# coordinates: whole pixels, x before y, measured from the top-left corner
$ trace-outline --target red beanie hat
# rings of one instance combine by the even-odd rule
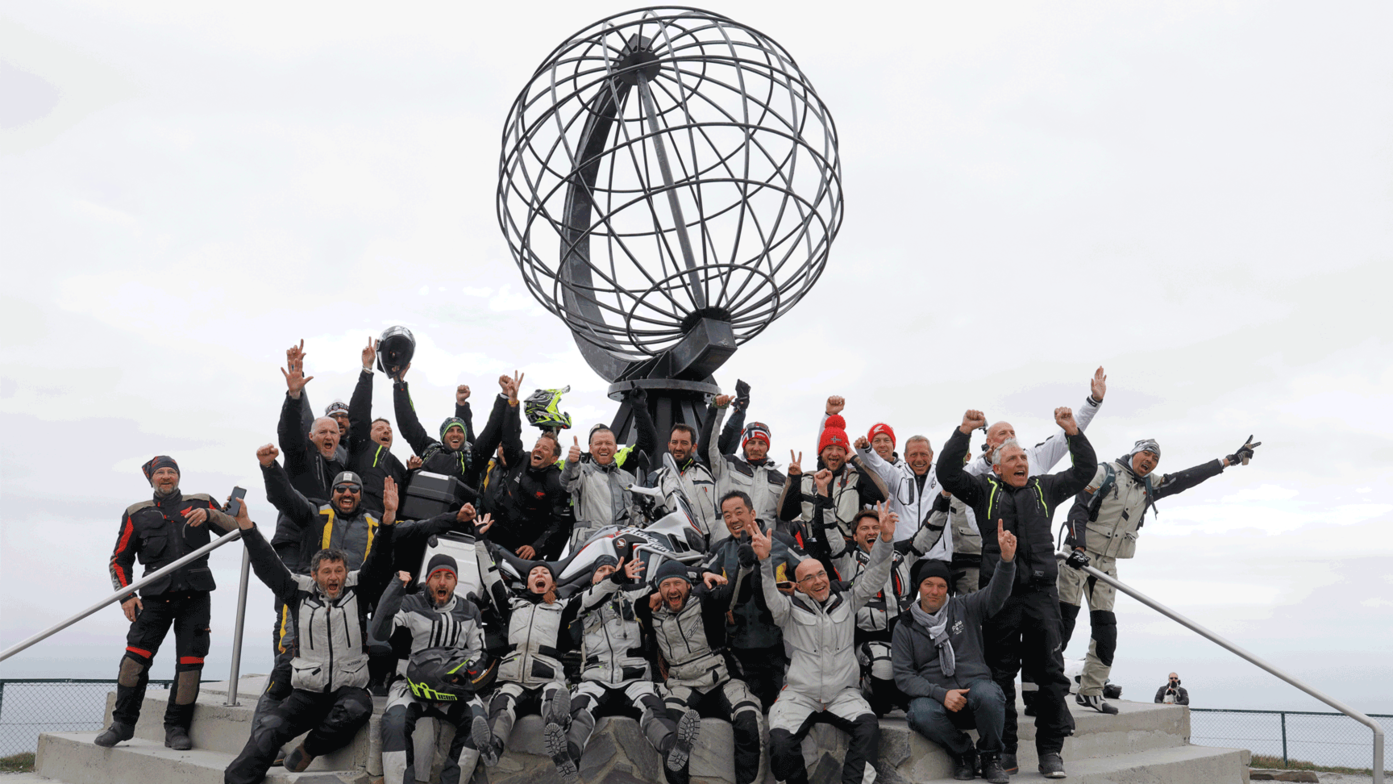
[[[845,430],[846,428],[846,423],[843,417],[837,413],[826,417],[824,424],[824,428],[835,428]]]
[[[888,424],[882,423],[877,423],[870,428],[867,437],[867,441],[873,441],[878,434],[886,434],[892,440],[892,448],[896,443],[896,438],[893,430]]]
[[[851,449],[850,441],[846,433],[843,429],[829,426],[823,432],[819,440],[818,449],[818,454],[821,455],[824,450],[831,446],[840,446],[849,453]]]

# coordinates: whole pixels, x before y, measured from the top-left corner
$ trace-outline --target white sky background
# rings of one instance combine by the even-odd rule
[[[792,52],[834,114],[840,131],[847,216],[823,279],[798,308],[736,354],[717,378],[753,384],[754,417],[770,423],[781,462],[790,446],[811,454],[824,397],[844,393],[853,434],[880,420],[941,444],[968,406],[1011,421],[1025,440],[1048,436],[1053,406],[1080,404],[1094,366],[1107,366],[1110,394],[1088,434],[1105,460],[1145,435],[1163,443],[1165,472],[1229,453],[1251,432],[1264,442],[1254,462],[1161,505],[1123,579],[1366,711],[1393,712],[1393,502],[1389,502],[1393,346],[1386,320],[1393,238],[1393,8],[1385,4],[1170,3],[881,5],[731,4],[708,6],[766,32]],[[543,57],[573,32],[625,6],[572,2],[516,5],[136,4],[7,4],[0,22],[0,256],[3,263],[0,411],[7,444],[0,456],[0,646],[9,646],[110,590],[105,568],[123,507],[150,494],[138,466],[156,452],[179,459],[187,493],[246,486],[255,516],[270,521],[253,452],[275,435],[284,347],[304,337],[315,406],[349,395],[364,338],[400,322],[419,336],[412,391],[428,428],[448,413],[454,384],[470,382],[485,405],[499,373],[523,368],[527,387],[573,385],[564,405],[585,426],[614,412],[562,325],[527,296],[494,217],[500,129],[512,100]],[[1124,597],[1116,679],[1130,698],[1148,699],[1170,669],[1180,671],[1198,706],[1320,708],[1316,702]],[[114,607],[0,666],[0,677],[114,677],[126,624]],[[239,554],[220,552],[209,677],[227,673]],[[270,594],[258,585],[251,599],[245,672],[267,671]],[[390,386],[378,379],[376,412],[390,414]],[[172,639],[155,670],[172,671]]]

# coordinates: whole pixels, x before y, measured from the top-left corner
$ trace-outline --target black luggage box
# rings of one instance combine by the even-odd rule
[[[404,520],[420,520],[457,510],[463,503],[466,497],[466,485],[456,477],[421,471],[411,477],[397,517]]]

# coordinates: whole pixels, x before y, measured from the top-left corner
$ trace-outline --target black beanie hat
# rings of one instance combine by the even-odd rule
[[[181,475],[179,468],[175,460],[168,456],[160,455],[153,458],[142,466],[142,470],[147,481],[153,485],[153,474],[158,470],[162,468],[171,468],[177,473]]]
[[[916,562],[911,572],[911,582],[913,592],[917,593],[922,582],[931,577],[941,577],[949,587],[953,586],[953,582],[948,563],[937,559],[925,558]]]
[[[446,569],[458,578],[458,569],[456,560],[451,556],[445,553],[438,553],[429,560],[425,574],[425,579],[428,579],[436,571],[440,569]]]
[[[655,586],[660,586],[665,580],[675,577],[680,578],[691,584],[693,583],[693,577],[687,565],[679,561],[673,560],[666,560],[659,568],[655,574],[652,583]]]
[[[616,556],[607,554],[598,556],[593,565],[593,569],[597,569],[608,566],[618,566],[618,560]]]

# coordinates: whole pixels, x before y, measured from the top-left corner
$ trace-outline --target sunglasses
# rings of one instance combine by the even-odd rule
[[[348,484],[338,484],[333,487],[333,491],[336,493],[344,493],[357,495],[361,493],[361,489],[358,485]]]

